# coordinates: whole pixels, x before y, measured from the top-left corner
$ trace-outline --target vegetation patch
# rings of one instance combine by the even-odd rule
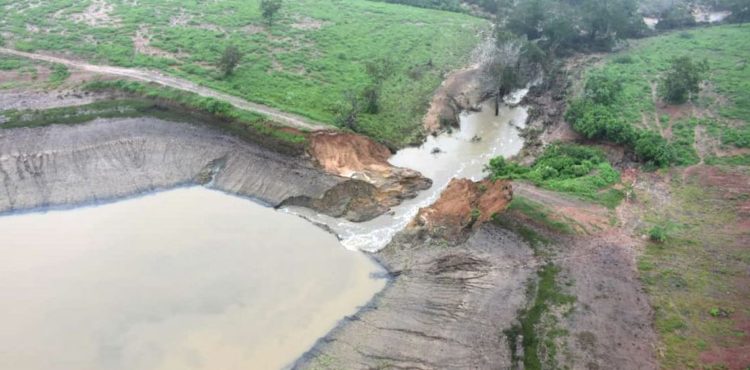
[[[133,117],[149,115],[159,115],[159,111],[152,102],[139,99],[122,99],[120,100],[103,101],[80,106],[63,107],[40,110],[12,110],[0,111],[6,122],[1,125],[2,129],[25,127],[39,127],[54,124],[78,124],[88,122],[98,118],[114,118]]]
[[[557,344],[555,342],[556,338],[567,333],[556,328],[556,318],[549,312],[552,307],[571,305],[576,301],[575,297],[563,293],[557,278],[560,269],[549,262],[538,271],[538,280],[527,287],[527,293],[532,302],[530,306],[519,313],[519,324],[513,326],[504,332],[510,346],[511,354],[511,359],[515,366],[522,361],[525,369],[531,369],[535,370],[549,368],[557,368],[556,363]],[[519,341],[519,336],[522,336],[521,344],[523,348],[523,358],[519,355],[516,346]]]
[[[108,22],[75,21],[88,9],[89,2],[19,0],[0,14],[0,30],[12,35],[5,45],[19,50],[68,54],[76,58],[121,66],[157,69],[253,101],[305,116],[320,122],[335,123],[339,104],[346,103],[347,91],[358,93],[371,84],[366,68],[367,61],[386,59],[392,61],[393,71],[382,83],[379,99],[380,109],[376,114],[364,112],[358,117],[357,131],[398,147],[416,141],[421,135],[421,121],[434,91],[441,83],[444,74],[467,63],[481,32],[489,30],[489,22],[468,15],[368,1],[304,0],[282,2],[281,8],[263,16],[262,3],[274,5],[277,1],[239,0],[189,2],[174,0],[142,0],[135,6],[127,0],[109,0]],[[221,71],[219,65],[223,52],[233,45],[242,57],[229,75]],[[146,29],[149,48],[164,51],[159,53],[141,53],[136,50],[134,38]],[[418,78],[408,72],[421,68]]]
[[[701,161],[694,147],[696,126],[702,126],[725,147],[750,148],[750,68],[747,67],[750,47],[750,27],[745,26],[719,26],[671,33],[657,37],[635,41],[633,47],[610,57],[607,64],[589,72],[588,81],[581,96],[573,100],[566,115],[573,128],[588,138],[618,143],[629,147],[639,159],[654,167],[663,167],[671,164],[690,165]],[[700,55],[701,60],[690,60],[694,55]],[[665,106],[663,100],[673,102]],[[700,81],[705,78],[706,82],[700,86]]]
[[[750,154],[745,154],[741,155],[723,157],[719,157],[713,156],[705,159],[705,163],[711,165],[718,165],[741,166],[750,166]]]
[[[23,66],[27,64],[26,62],[20,59],[16,58],[3,56],[0,60],[0,70],[8,71],[13,70],[19,69]]]
[[[211,124],[247,140],[260,143],[289,154],[300,154],[304,149],[307,141],[305,132],[294,130],[289,130],[274,124],[261,115],[239,109],[225,102],[174,89],[129,81],[118,80],[114,81],[95,81],[84,85],[84,89],[91,91],[108,91],[113,90],[127,93],[132,98],[127,98],[95,102],[87,105],[36,110],[12,110],[0,111],[0,115],[5,121],[0,127],[4,129],[23,127],[36,127],[54,124],[78,124],[88,122],[98,118],[121,118],[149,116],[169,120]]]
[[[596,202],[611,208],[615,208],[624,197],[622,192],[611,187],[620,182],[620,174],[607,162],[603,153],[597,149],[584,146],[569,144],[553,144],[548,146],[539,158],[530,166],[524,166],[508,161],[501,157],[493,158],[486,169],[492,179],[528,180],[540,187],[550,190],[572,194],[585,199]]]

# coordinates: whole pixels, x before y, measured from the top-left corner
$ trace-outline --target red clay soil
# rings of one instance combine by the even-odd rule
[[[372,171],[380,172],[385,171],[392,167],[387,161],[391,154],[388,148],[363,136],[349,133],[322,132],[311,135],[310,139],[309,152],[326,171],[340,176],[349,177],[354,173]]]
[[[432,185],[432,181],[422,176],[419,172],[409,169],[392,166],[387,160],[392,154],[387,147],[361,135],[338,132],[319,132],[309,135],[309,141],[308,152],[321,168],[327,172],[338,176],[353,179],[349,182],[364,182],[374,187],[373,191],[366,192],[366,199],[361,198],[365,194],[359,194],[356,204],[378,204],[377,212],[372,212],[373,207],[368,207],[367,215],[360,215],[354,218],[359,222],[372,218],[407,199],[415,197],[419,191],[427,189]],[[362,189],[361,185],[354,188]]]
[[[463,236],[465,231],[471,228],[475,228],[487,221],[494,215],[505,210],[512,199],[513,193],[511,183],[507,181],[496,181],[484,180],[477,183],[467,179],[453,179],[437,201],[433,205],[420,209],[416,217],[408,227],[413,228],[423,228],[432,233],[437,234],[450,240],[457,241]]]

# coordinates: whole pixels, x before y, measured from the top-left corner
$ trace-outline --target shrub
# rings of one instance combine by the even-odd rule
[[[675,159],[674,150],[670,144],[665,139],[655,132],[643,131],[637,140],[634,147],[636,156],[642,161],[657,167],[665,167],[672,163]]]
[[[610,107],[600,104],[596,104],[587,99],[580,99],[573,102],[567,112],[565,117],[567,121],[571,122],[574,130],[589,139],[598,139],[623,144],[631,144],[636,136],[635,130],[628,124]]]
[[[586,98],[596,104],[609,105],[615,103],[622,89],[622,84],[620,80],[612,75],[601,72],[589,76],[585,84],[585,94]]]
[[[614,62],[618,64],[631,64],[635,62],[635,60],[629,55],[623,55],[625,56],[620,56],[614,59]]]
[[[652,227],[649,231],[649,237],[651,241],[659,243],[665,243],[668,237],[666,228],[657,225]]]
[[[52,72],[49,78],[50,84],[54,85],[58,85],[65,81],[71,75],[68,69],[65,65],[59,64],[54,64],[52,68]]]

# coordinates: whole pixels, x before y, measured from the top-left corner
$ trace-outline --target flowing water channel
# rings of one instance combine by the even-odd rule
[[[495,116],[494,102],[488,101],[482,104],[480,112],[465,112],[460,115],[460,129],[449,133],[428,137],[425,143],[419,147],[406,148],[399,151],[388,160],[391,164],[416,170],[434,181],[431,188],[393,208],[389,213],[367,222],[355,223],[322,215],[308,209],[297,207],[288,207],[287,211],[300,215],[314,222],[328,225],[341,239],[342,245],[354,250],[377,251],[387,245],[395,234],[403,229],[416,215],[419,209],[432,204],[453,178],[466,178],[478,180],[484,177],[483,169],[490,159],[497,156],[511,157],[519,153],[524,143],[519,130],[524,127],[528,115],[526,107],[516,105],[529,90],[523,89],[506,98],[510,105],[501,105],[498,116]]]
[[[153,369],[170,370],[207,369],[272,369],[287,366],[310,348],[342,318],[353,313],[385,285],[382,269],[364,254],[344,250],[334,236],[296,216],[266,208],[251,201],[204,188],[195,187],[177,189],[99,206],[0,217],[0,369],[47,370]]]

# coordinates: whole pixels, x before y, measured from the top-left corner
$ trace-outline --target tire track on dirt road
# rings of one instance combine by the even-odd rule
[[[0,53],[51,63],[61,64],[70,67],[100,74],[122,77],[153,83],[172,88],[197,94],[201,96],[213,98],[225,101],[237,108],[265,115],[274,121],[287,126],[300,129],[315,131],[334,130],[335,127],[310,120],[301,116],[281,111],[271,107],[256,103],[250,102],[241,98],[214,90],[183,79],[166,75],[157,71],[99,65],[41,54],[24,52],[0,47]]]

